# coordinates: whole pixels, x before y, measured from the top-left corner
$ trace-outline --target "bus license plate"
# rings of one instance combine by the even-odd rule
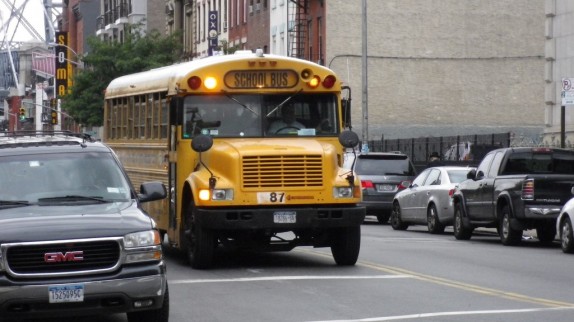
[[[296,212],[292,211],[280,211],[282,212],[277,211],[279,212],[274,212],[274,223],[296,223]]]
[[[53,285],[48,287],[49,295],[49,303],[58,303],[79,302],[83,302],[84,298],[84,284],[70,284],[68,285]]]

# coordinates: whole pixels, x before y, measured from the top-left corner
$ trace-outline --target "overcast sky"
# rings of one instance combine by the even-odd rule
[[[33,41],[43,41],[45,36],[44,25],[44,15],[43,0],[7,0],[3,1],[0,1],[0,26],[2,26],[0,33],[0,41],[9,40],[20,42]],[[22,22],[18,23],[18,19],[15,17],[10,20],[10,15],[12,11],[6,3],[12,4],[17,8],[21,8],[25,4],[23,12],[23,16],[42,38],[39,40],[23,26]],[[62,1],[54,0],[53,3],[60,3]]]

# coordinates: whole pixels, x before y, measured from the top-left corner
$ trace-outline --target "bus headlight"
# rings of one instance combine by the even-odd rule
[[[335,187],[333,190],[333,194],[334,198],[352,198],[353,196],[353,188],[351,187]]]
[[[126,263],[131,263],[149,261],[160,260],[162,259],[161,240],[159,231],[155,230],[148,230],[150,231],[145,231],[128,234],[124,236],[124,245],[126,253]]]
[[[0,246],[0,272],[3,272],[4,271],[4,267],[3,264],[4,266],[3,262],[4,264],[3,257],[2,249]]]
[[[204,189],[199,191],[199,199],[205,201],[214,200],[218,201],[225,200],[233,200],[234,195],[233,190],[234,189],[215,189],[211,191],[207,189]]]

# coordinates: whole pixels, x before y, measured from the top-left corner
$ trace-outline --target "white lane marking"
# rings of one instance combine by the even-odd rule
[[[503,310],[494,310],[472,311],[445,312],[425,313],[395,316],[381,317],[368,318],[360,319],[338,320],[332,320],[310,321],[308,322],[373,322],[386,321],[399,320],[414,319],[431,317],[446,316],[476,315],[481,314],[495,314],[516,313],[539,312],[557,310],[570,310],[574,309],[574,307],[560,307],[556,308],[537,308],[525,309]]]
[[[280,276],[258,277],[241,278],[219,279],[200,279],[178,280],[170,280],[169,285],[176,284],[208,283],[235,282],[269,281],[286,280],[315,280],[338,279],[387,279],[406,278],[410,278],[413,276],[405,275],[371,275],[367,276]]]

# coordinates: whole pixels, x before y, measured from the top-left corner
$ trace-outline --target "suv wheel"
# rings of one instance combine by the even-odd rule
[[[391,216],[391,213],[385,211],[384,213],[376,216],[379,223],[382,224],[388,224],[389,220]]]

